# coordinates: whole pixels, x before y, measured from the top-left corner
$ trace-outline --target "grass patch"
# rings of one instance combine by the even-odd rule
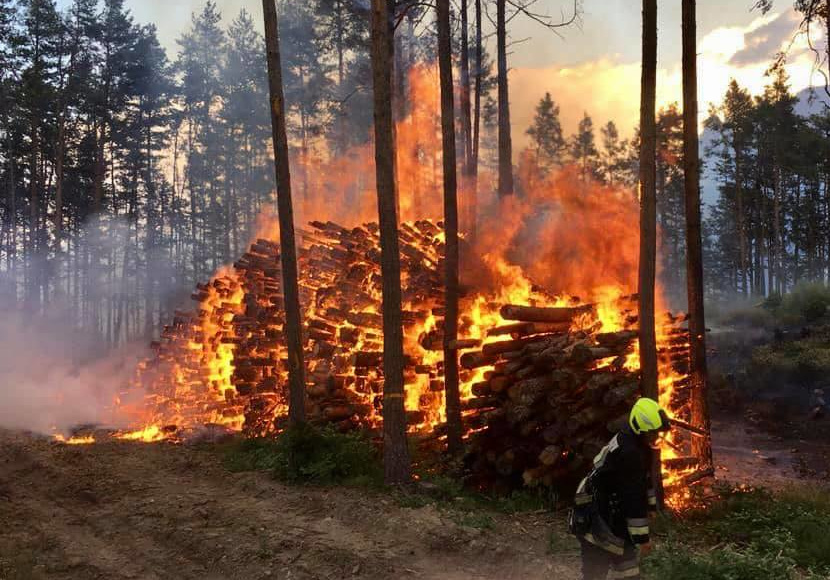
[[[329,428],[317,429],[308,425],[291,426],[275,438],[248,439],[238,442],[226,453],[226,466],[233,471],[269,471],[278,479],[292,483],[309,483],[325,485],[336,484],[371,486],[381,486],[383,474],[377,451],[367,438],[358,433],[343,434]]]
[[[549,509],[556,501],[546,491],[532,490],[522,490],[514,491],[509,495],[484,494],[465,487],[459,479],[443,475],[422,475],[418,484],[410,489],[398,490],[395,494],[396,501],[403,507],[422,507],[432,504],[442,507],[450,507],[461,510],[487,510],[504,514],[515,514]]]
[[[700,580],[714,578],[734,580],[784,580],[800,578],[827,578],[830,573],[830,535],[826,524],[830,519],[830,493],[817,489],[803,489],[774,494],[761,490],[724,492],[720,500],[706,508],[686,514],[680,519],[668,520],[664,529],[656,532],[665,538],[643,564],[647,578],[670,578],[678,580]]]
[[[456,523],[461,526],[466,527],[480,529],[485,529],[489,530],[494,528],[495,521],[489,514],[481,512],[466,512],[464,513],[460,513],[454,518]]]

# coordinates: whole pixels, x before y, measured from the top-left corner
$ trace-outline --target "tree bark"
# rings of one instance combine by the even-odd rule
[[[656,102],[657,8],[656,0],[643,0],[643,59],[642,68],[640,174],[641,224],[639,279],[640,336],[640,351],[643,395],[658,399],[655,323],[656,218],[656,129],[655,116]]]
[[[747,277],[748,268],[747,257],[746,231],[744,214],[742,173],[740,149],[737,143],[734,145],[735,157],[735,180],[737,211],[737,226],[739,238],[739,248],[741,268],[741,274],[740,276],[742,288],[741,290],[744,296],[749,296],[749,291]]]
[[[293,424],[305,422],[305,383],[298,281],[298,271],[296,255],[288,145],[287,138],[277,14],[274,0],[263,0],[263,7],[271,108],[272,132],[274,151],[278,214],[280,230],[280,249],[286,322],[285,331],[287,345],[289,380],[289,418]]]
[[[481,95],[483,47],[482,30],[482,11],[481,0],[475,0],[476,37],[475,44],[475,85],[473,131],[471,147],[470,188],[469,210],[470,214],[469,232],[468,232],[470,243],[475,244],[477,234],[478,182],[481,115]]]
[[[691,348],[690,352],[691,424],[709,433],[710,425],[707,401],[707,379],[702,252],[700,178],[698,124],[696,14],[696,0],[682,0],[684,127],[684,173],[686,212],[687,274],[689,324]],[[712,466],[711,444],[709,438],[693,438],[693,450],[703,466]]]
[[[639,274],[639,337],[641,369],[641,388],[643,396],[659,400],[655,323],[656,234],[656,74],[657,52],[657,0],[643,0],[642,72],[640,121],[641,135],[639,180],[640,194],[640,251]],[[657,493],[658,504],[662,504],[662,480],[659,453],[654,453],[655,459],[652,468],[653,479]]]
[[[475,71],[474,119],[473,124],[473,141],[472,145],[473,165],[474,173],[477,177],[478,171],[481,118],[481,99],[482,95],[481,86],[483,73],[482,72],[483,49],[482,26],[482,11],[481,0],[475,0],[476,30]]]
[[[497,41],[498,63],[498,139],[499,143],[498,158],[498,197],[505,197],[514,193],[514,185],[512,169],[512,144],[509,103],[508,69],[506,47],[506,0],[497,0]]]
[[[461,25],[460,96],[461,117],[463,133],[464,171],[465,175],[471,175],[473,162],[472,143],[472,128],[470,88],[469,47],[468,0],[461,0],[461,8],[460,13]]]
[[[438,52],[440,73],[444,192],[444,217],[446,241],[445,274],[444,362],[448,445],[449,454],[458,455],[463,450],[458,368],[458,353],[455,344],[458,332],[459,254],[458,227],[456,142],[455,129],[450,20],[450,0],[437,0]],[[462,109],[469,104],[469,97],[465,105],[462,101]]]
[[[376,181],[380,230],[384,348],[383,357],[384,379],[383,400],[384,458],[385,483],[390,484],[401,484],[410,481],[411,468],[406,435],[406,420],[404,404],[403,353],[403,339],[401,305],[400,260],[396,206],[395,144],[392,103],[393,29],[394,0],[372,0],[372,55],[375,143]]]

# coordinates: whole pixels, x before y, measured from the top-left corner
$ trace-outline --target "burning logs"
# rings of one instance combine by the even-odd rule
[[[565,306],[535,290],[531,305],[476,302],[488,315],[478,320],[462,302],[458,339],[447,342],[443,331],[442,230],[440,224],[420,221],[400,226],[407,421],[410,429],[434,441],[446,431],[442,421],[444,406],[444,348],[458,352],[461,369],[462,415],[470,434],[468,463],[480,484],[554,485],[582,474],[611,432],[625,423],[627,408],[638,395],[637,320],[631,313],[631,297],[621,298],[615,304],[585,305],[572,300]],[[210,283],[197,285],[193,298],[197,303],[193,311],[178,311],[153,346],[154,356],[141,364],[136,381],[148,394],[148,423],[186,428],[215,422],[257,436],[280,430],[287,415],[287,372],[279,246],[260,238],[231,267],[223,268]],[[306,370],[306,408],[309,421],[344,431],[355,429],[378,430],[383,406],[383,350],[378,228],[374,223],[349,229],[330,222],[312,222],[310,231],[302,231],[298,252]],[[688,364],[688,331],[682,328],[683,318],[664,317],[660,354],[662,369],[674,370],[679,387]],[[676,442],[678,459],[671,465],[680,469],[690,466],[684,446],[696,432],[687,428]],[[683,426],[690,421],[683,388],[669,396]],[[601,313],[609,308],[618,312],[617,323],[601,320]]]
[[[136,382],[149,392],[153,421],[188,427],[214,422],[259,435],[279,429],[286,410],[285,386],[287,377],[279,246],[267,239],[257,239],[231,267],[225,268],[208,284],[198,284],[192,298],[198,305],[193,311],[176,311],[172,325],[166,326],[159,341],[153,343],[154,357],[140,365]],[[311,230],[303,232],[298,252],[307,370],[307,411],[311,422],[330,423],[343,430],[378,427],[383,400],[381,291],[378,230],[374,224],[349,229],[330,222],[311,222]],[[402,225],[400,242],[404,303],[404,329],[408,337],[406,368],[415,370],[406,387],[425,403],[423,409],[411,409],[408,417],[413,427],[437,424],[443,402],[443,381],[440,360],[444,341],[441,317],[434,312],[442,307],[442,267],[443,245],[441,227],[427,220]],[[449,348],[464,349],[479,346],[477,340],[459,339]]]
[[[614,432],[625,425],[629,408],[639,395],[639,374],[635,348],[637,338],[636,321],[629,321],[629,326],[611,333],[592,330],[604,326],[593,306],[547,308],[506,305],[500,311],[502,318],[517,322],[489,329],[488,335],[499,340],[485,344],[479,351],[468,352],[461,357],[461,366],[483,372],[484,379],[473,384],[465,418],[472,423],[480,421],[484,425],[470,437],[470,452],[467,458],[474,483],[483,486],[498,485],[511,488],[521,485],[558,486],[572,484],[590,467],[591,460]],[[671,468],[689,468],[694,462],[686,457],[673,460]],[[665,332],[670,332],[679,321],[669,320]]]

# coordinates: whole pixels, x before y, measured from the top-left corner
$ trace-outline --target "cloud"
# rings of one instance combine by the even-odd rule
[[[778,53],[788,47],[799,25],[800,19],[795,10],[791,10],[776,16],[771,20],[746,33],[743,38],[744,47],[731,56],[729,63],[734,66],[743,66],[769,62]]]
[[[514,124],[514,141],[520,149],[529,142],[525,132],[532,121],[536,103],[548,91],[561,108],[563,129],[570,134],[574,131],[579,120],[586,111],[592,116],[596,128],[613,119],[623,136],[631,136],[639,121],[639,103],[641,68],[639,60],[628,62],[616,55],[567,67],[518,68],[511,71],[511,114]],[[701,122],[706,118],[710,104],[720,103],[732,77],[753,94],[760,94],[770,79],[765,75],[775,53],[762,58],[760,54],[777,41],[780,46],[788,46],[798,27],[798,16],[792,11],[781,14],[771,14],[757,19],[743,27],[724,27],[715,29],[699,39],[698,48],[699,106]],[[802,35],[793,42],[786,68],[790,76],[793,93],[823,81],[814,71],[814,60]],[[668,62],[658,69],[657,108],[682,100],[682,71],[679,62]],[[661,37],[661,43],[680,42],[680,30],[674,39],[665,31]],[[814,43],[820,34],[813,34]]]

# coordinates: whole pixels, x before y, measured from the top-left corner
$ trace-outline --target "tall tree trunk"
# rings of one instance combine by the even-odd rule
[[[512,169],[512,144],[509,102],[508,70],[506,41],[507,37],[506,22],[506,0],[496,0],[497,8],[497,41],[498,63],[498,153],[498,194],[500,198],[514,193],[514,183]]]
[[[698,122],[696,14],[696,0],[682,0],[683,72],[684,156],[684,178],[686,209],[687,283],[690,340],[691,418],[693,425],[709,433],[710,423],[707,401],[707,376],[704,303],[704,294],[701,219],[700,177]],[[708,466],[712,464],[711,444],[709,438],[692,438],[694,454],[702,460],[702,464]]]
[[[478,171],[480,139],[481,119],[481,102],[482,92],[481,88],[483,72],[482,70],[483,62],[482,13],[482,9],[481,0],[475,0],[476,35],[475,46],[475,84],[474,107],[472,155],[474,173],[477,177]]]
[[[475,81],[474,112],[471,161],[471,175],[469,208],[470,214],[469,235],[470,243],[474,244],[477,236],[478,194],[479,152],[480,145],[482,80],[483,41],[482,36],[482,11],[481,0],[475,0],[476,37],[475,44]]]
[[[450,23],[450,0],[437,0],[438,51],[440,72],[443,157],[444,207],[444,219],[446,236],[445,281],[444,361],[446,406],[448,437],[448,450],[453,455],[459,455],[463,448],[458,368],[458,354],[455,344],[458,332],[459,264],[456,145]],[[468,97],[466,106],[470,106]]]
[[[395,140],[392,105],[393,29],[394,0],[372,0],[372,54],[376,177],[381,249],[382,299],[384,346],[383,359],[384,376],[383,403],[384,453],[385,480],[387,484],[401,484],[410,481],[411,467],[406,435],[406,419],[404,403],[403,360],[403,344],[399,242],[396,206]]]
[[[65,142],[65,119],[62,111],[59,115],[56,149],[55,186],[55,211],[54,218],[55,240],[54,242],[56,258],[60,251],[62,239],[63,207],[64,164],[66,143]]]
[[[268,71],[271,106],[272,134],[274,150],[278,213],[280,232],[280,248],[283,290],[285,302],[286,332],[289,378],[289,418],[293,424],[305,422],[305,385],[301,321],[298,284],[298,271],[295,242],[288,145],[286,131],[285,106],[283,90],[277,14],[274,0],[263,0]]]
[[[657,50],[657,0],[643,0],[642,66],[640,123],[641,133],[639,181],[640,191],[640,250],[639,273],[639,339],[641,370],[641,389],[644,396],[659,400],[655,321],[656,235],[656,76]],[[657,492],[658,502],[662,503],[662,481],[659,454],[655,453],[655,462],[652,468],[653,479]]]
[[[463,173],[462,201],[461,205],[463,218],[462,223],[463,230],[468,234],[473,228],[473,223],[475,219],[475,212],[473,202],[474,196],[471,187],[474,182],[472,114],[471,97],[471,86],[469,52],[469,35],[468,0],[461,0],[460,14],[461,30],[460,87],[460,96],[461,122],[463,137]]]
[[[738,145],[735,145],[735,181],[737,208],[737,226],[739,238],[739,247],[741,270],[740,276],[742,288],[742,292],[745,296],[749,296],[748,282],[747,278],[748,264],[746,233],[743,198],[743,180],[740,151]]]
[[[461,27],[460,90],[460,103],[463,134],[464,170],[465,175],[471,175],[473,162],[472,143],[471,94],[471,87],[469,61],[469,34],[468,11],[468,0],[461,0],[461,8],[460,13]]]
[[[775,159],[773,169],[774,183],[773,196],[773,238],[775,272],[775,289],[778,293],[783,294],[784,288],[784,260],[781,221],[781,214],[782,180],[781,175],[782,171],[779,162]]]

